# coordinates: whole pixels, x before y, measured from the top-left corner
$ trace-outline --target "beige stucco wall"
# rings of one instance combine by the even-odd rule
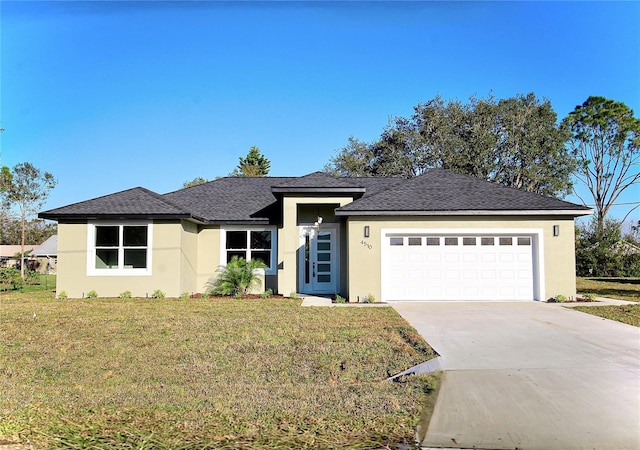
[[[190,226],[186,231],[180,222],[153,223],[152,275],[146,276],[87,276],[87,241],[88,225],[84,223],[58,223],[58,262],[57,293],[65,291],[69,298],[81,298],[94,289],[100,297],[115,297],[125,290],[130,290],[133,296],[146,297],[158,289],[164,292],[167,296],[176,297],[195,283],[195,279],[188,272],[181,276],[184,267],[192,264],[192,258],[183,253],[183,245],[194,247],[194,233]]]
[[[201,227],[198,237],[197,280],[197,292],[203,293],[207,291],[207,284],[213,279],[220,264],[220,226]]]
[[[558,294],[575,297],[576,291],[575,279],[574,224],[573,218],[561,217],[503,217],[462,216],[447,218],[393,217],[386,218],[353,217],[348,220],[347,229],[349,251],[348,266],[349,270],[348,295],[351,301],[357,301],[357,296],[361,298],[372,293],[376,299],[381,299],[381,263],[382,229],[413,229],[417,228],[438,229],[534,229],[541,230],[542,242],[541,248],[544,259],[541,291],[542,301]],[[560,236],[553,237],[553,225],[560,225]],[[370,226],[370,237],[365,239],[363,231],[365,225]]]

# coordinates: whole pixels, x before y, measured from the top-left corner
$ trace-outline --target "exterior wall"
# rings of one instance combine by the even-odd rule
[[[353,201],[352,197],[289,197],[285,196],[283,199],[283,216],[282,226],[278,231],[278,266],[277,293],[287,295],[298,290],[298,274],[297,270],[298,260],[298,251],[300,247],[300,235],[298,227],[297,212],[297,204],[337,204],[343,206]],[[346,279],[347,263],[342,259],[340,262],[340,280]],[[340,242],[345,245],[344,236],[340,236]]]
[[[95,290],[100,297],[117,297],[122,291],[129,290],[135,296],[145,297],[152,294],[155,289],[161,290],[169,297],[178,297],[182,291],[181,266],[183,261],[181,248],[183,235],[182,225],[177,222],[153,223],[152,260],[152,276],[87,276],[87,239],[88,227],[87,223],[58,223],[58,260],[57,293],[65,291],[69,298],[80,298],[86,295],[90,290]]]
[[[220,226],[202,227],[198,235],[198,252],[197,261],[196,292],[203,293],[208,290],[208,283],[212,281],[216,274],[216,272],[220,265]]]
[[[182,221],[181,241],[181,265],[180,274],[181,281],[180,293],[186,292],[190,295],[198,291],[197,287],[198,251],[198,225],[191,222]]]
[[[348,295],[351,302],[370,294],[381,300],[381,260],[382,230],[390,228],[459,229],[538,229],[542,231],[542,243],[541,254],[544,259],[542,276],[544,281],[541,291],[544,300],[561,293],[567,297],[576,296],[574,219],[565,217],[509,217],[461,216],[459,217],[353,217],[348,220],[347,229],[349,255],[348,260]],[[370,237],[365,239],[363,231],[366,224],[370,227]],[[553,225],[559,225],[560,231],[559,236],[553,237]]]

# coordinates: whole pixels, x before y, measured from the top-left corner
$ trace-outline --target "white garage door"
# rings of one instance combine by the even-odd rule
[[[524,300],[529,301],[534,299],[533,255],[535,246],[532,236],[512,235],[475,236],[453,235],[416,235],[386,234],[383,243],[384,249],[382,265],[382,298],[387,301],[440,301]]]

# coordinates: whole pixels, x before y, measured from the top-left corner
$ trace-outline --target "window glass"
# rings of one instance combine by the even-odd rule
[[[474,237],[463,237],[463,245],[466,246],[475,246],[476,244],[476,238]]]
[[[271,231],[251,231],[251,249],[271,249]],[[233,248],[239,248],[238,246]]]
[[[499,240],[499,245],[502,246],[511,246],[512,244],[512,237],[500,237]]]
[[[271,256],[271,252],[269,251],[252,251],[251,254],[251,259],[254,260],[260,260],[268,267],[270,266]]]
[[[403,238],[401,237],[391,237],[390,240],[390,245],[393,246],[402,246],[403,244]]]
[[[318,242],[318,250],[331,250],[331,242]]]
[[[331,269],[331,264],[325,264],[319,263],[317,266],[319,272],[329,272]]]
[[[440,244],[440,238],[438,237],[427,237],[426,240],[426,245],[429,246],[439,246]]]
[[[323,282],[327,283],[331,282],[331,278],[330,274],[321,274],[317,276],[318,283],[319,282]]]
[[[422,245],[422,238],[418,237],[409,237],[408,240],[408,245],[411,246],[418,246]]]
[[[495,239],[492,237],[482,237],[481,240],[481,245],[486,246],[491,246],[495,245]]]
[[[118,269],[118,249],[96,249],[95,267],[98,269]]]
[[[330,261],[331,259],[331,254],[329,253],[318,253],[317,256],[317,260],[320,261]]]
[[[445,241],[444,245],[447,246],[454,246],[458,245],[458,238],[456,237],[445,237]]]
[[[529,237],[518,237],[517,240],[517,245],[522,246],[530,246],[531,244],[531,238]]]
[[[246,256],[246,251],[239,251],[235,250],[237,251],[228,251],[227,254],[227,263],[229,263],[234,256],[237,256],[239,258],[241,258],[246,259],[247,255]]]
[[[95,230],[95,234],[96,238],[95,243],[97,247],[117,247],[119,244],[119,226],[96,226]]]
[[[247,231],[227,231],[226,236],[226,249],[247,249]]]
[[[147,245],[147,226],[123,226],[123,236],[124,246],[127,247],[138,246],[138,247]]]
[[[147,268],[147,249],[124,249],[124,264],[125,268]]]

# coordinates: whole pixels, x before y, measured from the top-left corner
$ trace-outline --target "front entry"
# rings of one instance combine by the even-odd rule
[[[338,272],[337,249],[337,230],[332,228],[322,229],[317,229],[314,227],[301,227],[301,245],[299,255],[299,284],[301,293],[316,294],[335,294],[337,291],[337,276]]]

